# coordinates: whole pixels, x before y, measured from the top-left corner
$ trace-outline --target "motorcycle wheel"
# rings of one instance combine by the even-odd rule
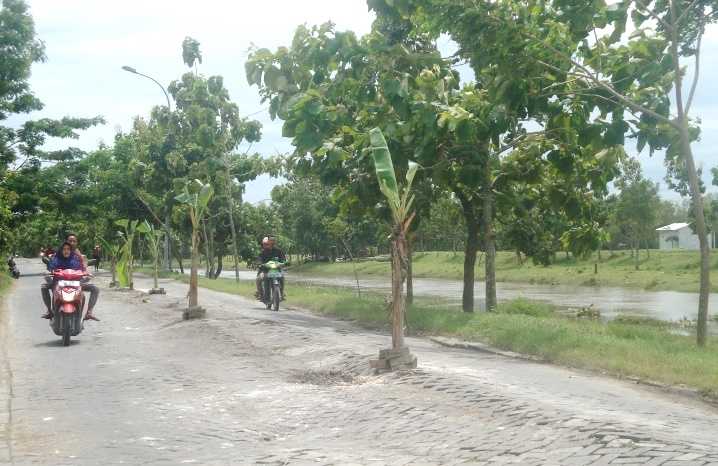
[[[62,335],[63,346],[68,346],[70,345],[71,337],[71,319],[67,317],[64,317],[63,326],[63,337]]]
[[[279,284],[275,284],[272,288],[272,300],[271,304],[272,306],[272,310],[276,312],[279,311],[280,296],[281,296],[280,290],[280,286]]]

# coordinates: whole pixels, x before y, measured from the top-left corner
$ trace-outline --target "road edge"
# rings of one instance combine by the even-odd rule
[[[15,288],[15,281],[11,281],[2,296],[0,296],[0,354],[2,357],[2,362],[0,362],[0,393],[5,398],[4,402],[0,405],[0,426],[3,426],[1,430],[5,438],[5,445],[0,447],[6,462],[12,465],[15,464],[13,449],[13,400],[14,396],[13,385],[13,373],[9,358],[8,346],[8,339],[9,299]]]
[[[564,367],[572,370],[585,372],[596,376],[609,377],[619,380],[627,381],[657,389],[668,394],[689,398],[703,402],[718,408],[718,397],[713,397],[699,390],[688,387],[666,384],[659,382],[634,376],[624,376],[585,369],[562,364],[556,364],[544,358],[499,349],[482,343],[466,341],[448,337],[436,336],[428,336],[429,340],[439,345],[450,348],[467,350],[492,354],[515,359],[520,359],[534,362],[542,364],[547,364],[559,367]]]

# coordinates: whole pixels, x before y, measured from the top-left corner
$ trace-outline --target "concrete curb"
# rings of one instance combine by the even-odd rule
[[[521,359],[536,362],[549,363],[545,359],[535,356],[527,355],[498,349],[482,343],[464,341],[452,338],[437,336],[430,336],[429,340],[443,346],[453,348],[464,349],[487,353],[494,354],[516,359]]]

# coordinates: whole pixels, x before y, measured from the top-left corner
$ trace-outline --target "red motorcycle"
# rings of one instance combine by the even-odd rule
[[[53,282],[52,302],[53,318],[49,323],[55,334],[62,337],[63,346],[68,346],[72,336],[77,336],[83,329],[83,313],[85,305],[85,299],[82,289],[82,281],[88,279],[89,273],[79,270],[59,269],[52,272]]]

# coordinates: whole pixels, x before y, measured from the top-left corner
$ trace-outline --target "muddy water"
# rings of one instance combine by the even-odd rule
[[[497,292],[500,300],[509,300],[519,298],[547,302],[565,308],[582,308],[591,306],[600,311],[603,318],[611,319],[621,315],[642,316],[669,321],[688,319],[693,320],[697,318],[698,293],[667,291],[648,291],[627,288],[529,284],[521,283],[499,282]],[[457,280],[414,278],[414,292],[416,296],[433,297],[440,297],[457,304],[461,303],[462,282]],[[356,288],[357,284],[355,278],[347,276],[325,277],[312,277],[295,274],[287,273],[287,280],[322,285]],[[362,278],[359,282],[360,288],[368,290],[389,291],[389,279],[373,278]],[[482,308],[485,300],[484,283],[476,282],[475,294],[477,307]],[[709,311],[711,315],[718,315],[718,294],[711,294]],[[240,271],[240,279],[254,279],[256,272]],[[224,271],[222,277],[234,278],[234,271]]]

